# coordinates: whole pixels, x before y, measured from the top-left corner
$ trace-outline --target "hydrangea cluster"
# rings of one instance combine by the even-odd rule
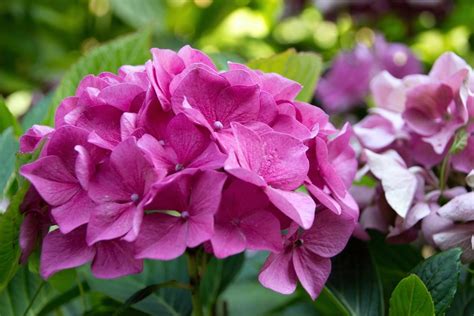
[[[466,62],[453,53],[445,53],[436,61],[428,75],[410,75],[398,80],[387,72],[378,74],[371,83],[372,93],[377,106],[371,109],[370,114],[354,127],[354,131],[362,147],[361,160],[365,165],[360,172],[360,176],[369,171],[379,181],[376,186],[371,188],[355,187],[354,191],[363,210],[360,221],[362,228],[374,228],[388,233],[388,239],[397,242],[409,242],[421,236],[428,244],[444,249],[462,247],[464,251],[462,257],[465,262],[474,262],[474,192],[472,192],[474,172],[474,76],[472,70]],[[363,230],[357,230],[360,235],[364,235]]]
[[[266,287],[285,294],[294,292],[298,279],[313,299],[318,296],[331,270],[330,259],[344,248],[357,223],[358,207],[348,191],[357,170],[355,152],[349,145],[352,132],[349,124],[338,130],[329,123],[327,115],[320,108],[294,100],[301,88],[299,84],[276,74],[252,70],[241,64],[229,63],[228,70],[219,72],[207,55],[186,45],[178,52],[162,49],[152,49],[153,59],[141,66],[122,66],[117,74],[107,73],[86,76],[78,86],[75,96],[64,99],[57,110],[54,128],[35,126],[21,138],[21,151],[30,152],[42,144],[39,159],[21,168],[21,174],[33,184],[22,208],[25,216],[20,239],[24,262],[38,241],[42,239],[40,271],[45,279],[58,271],[90,263],[93,274],[100,278],[113,278],[141,272],[144,259],[169,260],[180,257],[187,249],[202,246],[220,259],[251,249],[271,252],[259,276],[260,282]]]
[[[406,46],[400,43],[387,43],[382,35],[377,35],[374,42],[373,46],[369,48],[368,46],[362,43],[358,43],[353,50],[339,53],[335,58],[329,71],[319,82],[316,92],[317,97],[321,99],[322,105],[329,113],[339,113],[347,111],[363,103],[370,91],[370,82],[375,75],[384,70],[389,72],[393,76],[397,78],[401,78],[408,75],[420,73],[422,69],[419,61],[410,49]]]

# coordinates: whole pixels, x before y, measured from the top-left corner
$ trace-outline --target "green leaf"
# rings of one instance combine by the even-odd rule
[[[0,200],[5,196],[5,192],[8,185],[12,180],[15,168],[15,154],[18,150],[18,142],[15,138],[13,134],[13,129],[10,127],[3,131],[0,135],[0,193]]]
[[[144,271],[138,275],[134,275],[112,280],[106,280],[98,279],[91,275],[86,269],[82,269],[88,283],[91,289],[106,295],[119,302],[124,303],[135,293],[151,285],[158,284],[172,280],[182,283],[189,283],[186,257],[184,256],[172,261],[145,261],[144,266]],[[137,310],[154,315],[172,315],[176,316],[187,315],[191,314],[191,295],[189,291],[185,289],[171,288],[161,288],[133,306]]]
[[[126,314],[126,311],[133,305],[138,303],[142,301],[157,291],[164,288],[178,288],[183,289],[192,290],[191,284],[185,284],[172,280],[166,282],[150,285],[136,292],[126,300],[124,304],[116,311],[115,311],[114,315],[121,315]]]
[[[318,78],[319,78],[322,67],[321,57],[315,53],[305,52],[297,53],[293,48],[282,53],[266,58],[254,60],[249,62],[248,65],[250,68],[259,69],[265,72],[273,72],[298,82],[304,87],[297,97],[298,100],[308,102],[312,99]]]
[[[24,116],[21,121],[21,125],[24,131],[30,128],[35,124],[42,124],[45,120],[48,114],[48,110],[51,104],[53,93],[50,93],[47,95],[37,103],[31,107],[27,113]]]
[[[216,66],[219,70],[227,70],[228,68],[228,63],[229,61],[241,63],[245,63],[245,61],[238,55],[230,53],[224,52],[220,52],[218,53],[210,53],[208,54]]]
[[[16,178],[18,189],[15,194],[11,197],[9,205],[5,213],[0,214],[0,291],[6,287],[8,283],[14,276],[19,266],[20,249],[19,246],[19,232],[22,219],[19,208],[30,186],[30,184],[23,178],[18,175],[18,170],[20,166],[28,162],[37,158],[41,150],[42,146],[39,146],[37,150],[32,154],[17,154],[16,169],[17,167]]]
[[[111,0],[112,9],[117,16],[126,23],[134,28],[138,29],[151,24],[162,29],[165,24],[163,22],[165,15],[163,2],[154,0]]]
[[[254,281],[246,281],[234,283],[223,293],[221,300],[225,302],[228,310],[228,315],[267,315],[274,309],[291,304],[294,299],[295,295],[288,296],[286,295],[282,295],[266,288],[259,284],[255,276]]]
[[[446,316],[470,316],[474,315],[474,287],[470,284],[464,284],[459,287],[457,291],[451,306],[446,312]],[[471,271],[467,273],[472,273]]]
[[[22,133],[22,129],[18,123],[16,119],[12,114],[6,105],[6,104],[4,100],[0,95],[0,133],[1,133],[5,130],[10,127],[12,127],[15,135],[19,137]]]
[[[74,95],[77,87],[82,78],[89,74],[97,74],[105,71],[116,72],[120,66],[128,64],[132,65],[144,63],[149,57],[150,39],[150,31],[145,31],[121,37],[92,50],[86,55],[79,59],[68,71],[61,81],[57,89],[51,102],[52,106],[50,109],[48,117],[48,125],[52,125],[54,120],[54,112],[64,98]]]
[[[203,305],[211,308],[217,301],[220,295],[235,278],[240,271],[245,261],[245,254],[241,253],[224,259],[219,259],[212,257],[206,267],[206,270],[202,279],[200,289],[200,293]]]
[[[388,308],[388,302],[391,294],[396,286],[403,278],[407,276],[416,265],[423,260],[419,250],[410,245],[391,244],[385,243],[385,236],[375,231],[370,231],[371,240],[368,244],[371,255],[374,260],[382,282],[385,301]]]
[[[413,271],[425,284],[432,296],[435,308],[436,315],[443,315],[446,310],[450,306],[456,292],[460,273],[461,265],[460,258],[462,251],[458,248],[442,252],[429,258],[417,266]]]
[[[322,291],[319,296],[314,303],[314,309],[322,315],[331,315],[349,316],[350,314],[346,307],[338,299],[331,291],[328,287],[324,287]]]
[[[352,239],[344,251],[339,255],[333,259],[332,271],[327,285],[336,298],[341,302],[349,312],[350,315],[368,316],[373,315],[379,316],[384,314],[383,295],[379,273],[368,250],[366,243],[355,239]]]
[[[78,297],[78,293],[74,296],[70,296],[68,300],[63,300],[60,305],[51,306],[50,302],[55,300],[62,295],[49,284],[44,281],[38,276],[28,271],[27,267],[23,267],[17,271],[15,276],[5,289],[0,294],[0,315],[5,316],[14,316],[23,315],[29,306],[27,315],[31,316],[44,315],[42,310],[49,305],[49,311],[57,310],[60,313],[68,315],[76,315],[80,314],[80,305],[66,304]]]
[[[412,274],[404,279],[398,284],[393,293],[390,300],[390,309],[389,316],[425,316],[434,315],[434,306],[429,292],[424,284],[417,275]]]
[[[467,145],[469,134],[466,130],[465,128],[459,130],[456,134],[452,145],[449,152],[452,154],[456,154],[464,150],[464,149]]]

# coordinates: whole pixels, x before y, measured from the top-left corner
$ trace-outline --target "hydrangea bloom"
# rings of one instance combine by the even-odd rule
[[[187,249],[203,245],[219,259],[251,249],[271,251],[260,278],[263,285],[282,293],[293,292],[297,277],[314,299],[320,292],[330,272],[330,258],[343,249],[355,226],[359,211],[348,191],[356,171],[355,153],[348,144],[352,129],[347,125],[340,131],[330,124],[327,115],[319,108],[294,100],[301,88],[299,84],[278,75],[252,70],[243,65],[230,63],[228,70],[219,72],[208,57],[187,45],[177,52],[152,48],[153,59],[144,66],[123,66],[117,74],[107,73],[85,76],[74,95],[63,100],[56,112],[54,129],[36,125],[21,138],[21,151],[33,151],[43,139],[44,144],[39,159],[21,168],[21,174],[34,185],[23,206],[26,217],[22,227],[20,243],[25,261],[38,241],[42,239],[41,272],[45,279],[58,271],[90,262],[93,274],[100,278],[113,278],[141,272],[143,259],[170,260],[182,255]],[[277,264],[279,257],[292,267],[278,280],[268,274],[284,267]]]
[[[383,70],[388,71],[393,77],[400,78],[412,74],[421,73],[421,64],[411,50],[403,44],[397,43],[387,43],[380,34],[375,39],[373,47],[369,48],[364,44],[357,44],[353,50],[347,52],[343,52],[336,56],[329,71],[320,81],[317,88],[316,95],[320,98],[325,109],[332,113],[337,113],[346,111],[363,102],[365,98],[369,93],[369,88],[371,80],[376,74]]]
[[[459,246],[464,249],[463,260],[474,261],[472,247],[474,200],[472,193],[472,175],[474,168],[473,143],[474,113],[473,109],[474,95],[472,71],[465,61],[453,53],[445,53],[436,61],[428,75],[411,75],[398,79],[386,72],[379,73],[371,82],[372,91],[377,107],[371,109],[371,113],[353,128],[362,148],[360,160],[364,166],[360,171],[360,175],[368,172],[379,181],[375,188],[366,188],[370,193],[370,198],[361,202],[362,213],[360,223],[362,228],[374,228],[387,233],[388,239],[394,242],[408,242],[420,237],[427,243],[445,249]],[[368,238],[362,230],[358,236]]]

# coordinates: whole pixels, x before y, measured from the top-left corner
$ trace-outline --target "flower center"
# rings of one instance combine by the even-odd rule
[[[294,242],[295,247],[299,247],[303,245],[304,243],[305,242],[301,239],[299,239]]]
[[[181,214],[181,217],[184,219],[188,219],[189,217],[189,212],[185,211],[184,210]]]
[[[401,51],[397,51],[393,56],[393,60],[396,65],[402,67],[400,66],[404,66],[407,62],[408,58],[407,54]]]
[[[137,193],[133,193],[130,197],[131,201],[135,203],[139,201],[140,198],[138,194]]]
[[[214,121],[213,125],[216,130],[220,130],[224,127],[222,123],[223,122],[216,120],[218,121]]]
[[[184,166],[181,164],[179,163],[175,165],[175,171],[180,171],[184,169]]]

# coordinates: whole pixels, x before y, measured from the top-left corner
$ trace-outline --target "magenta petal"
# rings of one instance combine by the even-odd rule
[[[293,259],[294,269],[300,282],[313,300],[317,298],[324,286],[329,276],[331,269],[331,263],[330,259],[320,257],[304,249],[299,249],[293,252]]]
[[[62,233],[66,234],[89,221],[91,212],[96,205],[89,197],[85,191],[81,191],[74,196],[67,202],[63,204],[52,209],[52,215],[54,219],[57,223]]]
[[[55,273],[62,270],[80,266],[92,260],[95,254],[95,249],[88,246],[85,240],[85,225],[68,234],[64,235],[58,230],[49,233],[44,239],[42,248],[40,270],[41,276],[44,278],[48,278]]]
[[[227,178],[226,174],[211,170],[207,170],[197,174],[197,180],[194,182],[189,200],[189,211],[191,216],[194,216],[208,214],[213,215],[217,212],[221,199],[223,186]],[[212,190],[208,189],[212,188]]]
[[[305,140],[310,139],[312,135],[310,131],[306,126],[299,122],[295,119],[287,115],[278,115],[275,120],[271,125],[274,130],[278,132],[287,134],[299,139],[300,140]]]
[[[343,213],[340,216],[328,210],[324,210],[316,213],[314,225],[310,229],[303,232],[301,238],[304,242],[304,247],[315,254],[325,258],[330,258],[336,255],[342,251],[346,245],[355,227],[355,219]]]
[[[306,156],[307,147],[299,140],[291,136],[278,133],[267,133],[261,136],[263,142],[265,154],[262,164],[258,173],[263,176],[269,185],[279,189],[289,190],[293,190],[299,187],[303,182],[307,176],[309,166],[309,162]]]
[[[134,258],[134,248],[132,243],[118,240],[111,241],[107,241],[101,242],[96,245],[96,254],[91,267],[93,275],[98,278],[109,279],[116,278],[132,274],[140,273],[143,269],[143,261]]]
[[[75,165],[76,176],[83,189],[87,190],[89,185],[89,181],[94,171],[94,165],[91,159],[89,152],[81,145],[76,145],[75,149],[78,153]]]
[[[450,87],[444,84],[434,84],[424,84],[414,87],[407,92],[406,107],[403,117],[406,121],[407,124],[412,130],[421,135],[428,136],[438,131],[439,127],[439,124],[436,120],[441,118],[445,114],[450,103],[453,99],[453,93]]]
[[[189,168],[213,169],[218,169],[223,167],[226,160],[227,156],[220,151],[216,143],[210,143],[208,147],[187,166]]]
[[[88,226],[87,233],[87,243],[90,245],[102,240],[109,240],[121,237],[128,233],[132,228],[136,213],[144,212],[131,202],[126,204],[110,203],[104,203],[97,206],[92,212]]]
[[[202,52],[198,50],[193,48],[189,45],[184,45],[178,52],[178,56],[182,59],[186,66],[189,66],[190,64],[197,63],[201,63],[206,65],[214,70],[217,70],[211,59],[205,54]]]
[[[265,73],[260,76],[262,83],[262,90],[266,91],[272,95],[276,101],[289,100],[294,100],[303,87],[298,83],[292,80],[286,78],[278,74],[274,73]]]
[[[35,186],[42,198],[50,204],[54,206],[63,204],[70,200],[77,192],[81,191],[81,187],[75,178],[70,173],[64,165],[60,158],[56,156],[46,156],[32,163],[22,166],[20,173],[26,178]]]
[[[272,253],[267,259],[258,276],[259,282],[265,287],[282,294],[290,294],[295,291],[297,284],[297,277],[292,261],[292,250],[286,250],[280,253]]]
[[[207,67],[199,67],[197,66],[180,74],[180,78],[176,77],[175,80],[176,84],[173,82],[170,88],[172,93],[172,101],[174,112],[180,112],[179,108],[182,108],[183,102],[186,99],[189,104],[203,113],[208,121],[212,122],[216,119],[215,114],[215,110],[216,102],[221,91],[230,85],[221,75]]]
[[[313,223],[316,205],[309,195],[299,192],[294,192],[281,190],[270,187],[266,187],[265,191],[271,202],[286,215],[297,223],[303,228],[308,229]]]
[[[306,186],[309,192],[313,195],[315,199],[323,205],[325,206],[336,214],[341,214],[342,210],[340,204],[330,196],[330,194],[325,192],[316,186],[312,184],[307,184]]]
[[[183,254],[186,248],[186,240],[187,226],[180,217],[176,217],[164,214],[153,214],[145,216],[140,233],[135,243],[136,249],[136,258],[145,258],[161,260],[171,260],[176,258]]]
[[[263,211],[259,211],[242,218],[239,225],[242,233],[245,236],[248,248],[254,250],[266,250],[274,252],[278,252],[282,251],[282,247],[283,245],[280,230],[280,224],[277,218],[269,212]]]
[[[121,141],[120,132],[120,120],[123,112],[112,106],[105,105],[101,106],[90,107],[81,112],[73,124],[89,132],[88,134],[92,132],[95,137],[88,136],[89,141],[93,138],[93,143],[102,148],[111,149]]]
[[[54,130],[53,128],[46,126],[38,125],[34,125],[27,130],[25,134],[21,136],[19,141],[20,145],[20,152],[25,153],[29,153],[35,150],[42,139],[53,132]]]
[[[139,86],[134,84],[124,83],[120,83],[122,84],[112,85],[102,89],[98,96],[98,97],[104,101],[104,103],[115,107],[125,112],[129,111],[133,100],[138,94],[143,92],[143,89]]]
[[[207,109],[207,111],[211,111],[215,113],[215,116],[207,117],[209,122],[212,124],[216,120],[221,122],[224,127],[229,127],[231,122],[236,122],[247,123],[256,120],[260,112],[259,87],[255,85],[253,86],[231,86],[222,90],[218,97],[218,99],[213,101],[214,109]],[[201,109],[202,114],[206,114],[205,109]]]
[[[176,153],[172,148],[168,146],[166,147],[152,136],[148,134],[145,134],[138,140],[137,145],[146,153],[153,163],[154,167],[158,169],[166,170],[172,172],[176,171],[175,169],[178,162],[178,158],[177,158]]]
[[[41,226],[43,225],[42,220],[43,216],[37,212],[28,212],[25,216],[20,228],[19,241],[20,248],[22,253],[21,254],[20,263],[23,264],[27,263],[29,257],[34,250],[42,236]]]
[[[224,224],[216,225],[214,233],[211,239],[211,242],[214,254],[216,257],[221,259],[241,252],[245,250],[247,244],[246,242],[246,238],[238,227],[229,222]]]

